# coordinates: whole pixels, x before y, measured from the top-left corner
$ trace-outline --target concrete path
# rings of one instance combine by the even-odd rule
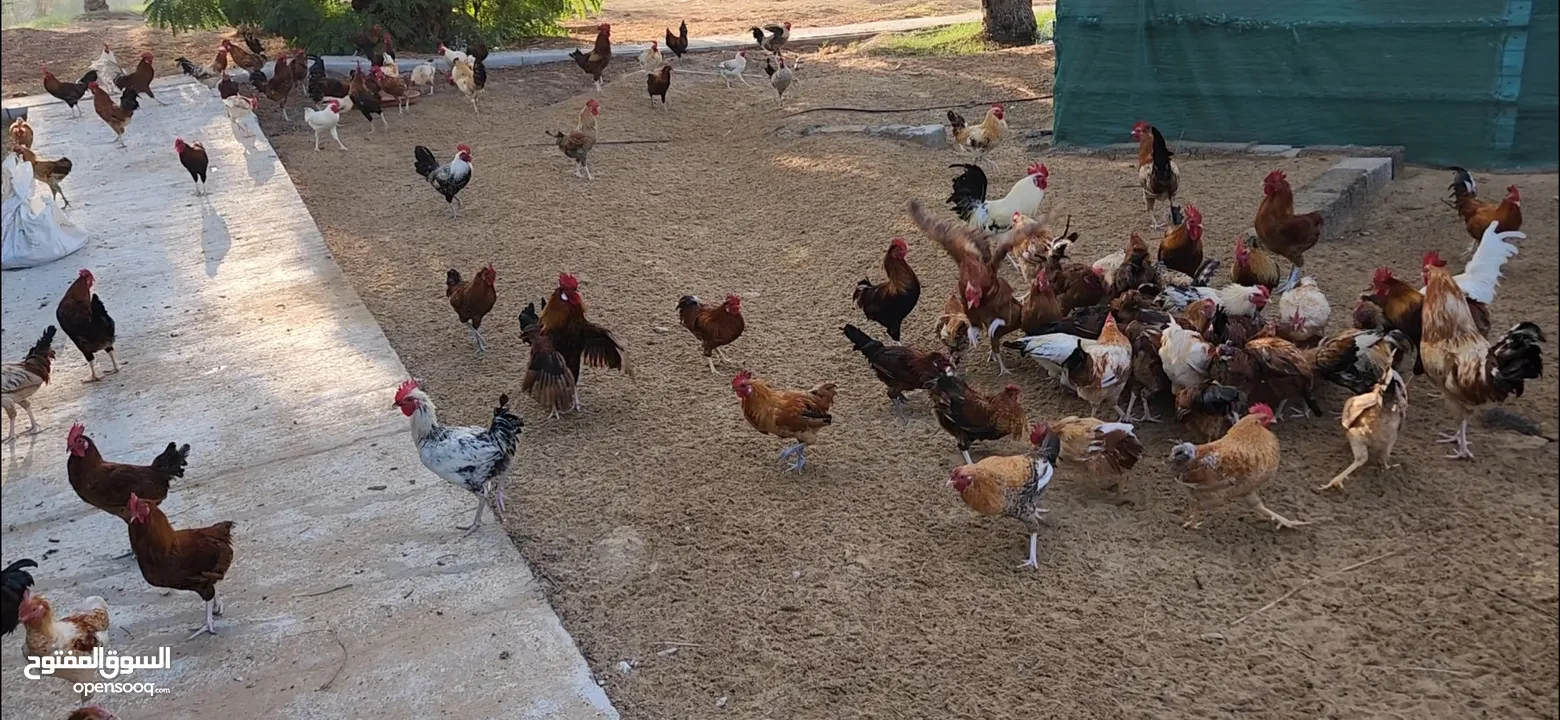
[[[792,43],[817,43],[827,41],[852,41],[887,33],[909,31],[982,21],[981,12],[953,15],[880,21],[819,28],[793,28]],[[572,50],[519,50],[491,52],[485,64],[489,68],[508,68],[568,61]],[[732,51],[756,47],[751,34],[714,36],[689,39],[689,52]],[[634,58],[649,47],[648,43],[618,43],[613,44],[614,58]],[[325,56],[327,67],[336,72],[344,73],[362,58],[350,56]],[[407,53],[406,58],[424,58],[429,56]],[[581,49],[588,51],[590,43],[581,43]],[[410,70],[403,59],[401,71]],[[441,69],[448,66],[441,61]],[[1037,5],[1042,10],[1049,6]]]
[[[112,147],[112,132],[85,106],[85,117],[67,120],[65,107],[45,95],[6,102],[27,105],[43,158],[68,153],[76,168],[64,185],[74,201],[70,215],[93,234],[87,249],[46,267],[3,273],[3,358],[17,361],[53,319],[55,304],[83,266],[95,271],[99,293],[117,323],[121,373],[87,386],[85,361],[61,335],[53,382],[33,398],[43,432],[0,449],[3,472],[3,561],[34,558],[36,587],[64,613],[86,596],[102,595],[111,606],[110,649],[142,656],[172,646],[172,670],[141,670],[132,677],[170,690],[154,696],[100,695],[95,699],[127,719],[231,719],[617,718],[509,537],[492,521],[465,540],[453,526],[468,520],[475,500],[422,468],[392,395],[407,371],[336,265],[284,168],[263,139],[243,141],[234,134],[218,100],[199,85],[176,80],[155,86],[166,107],[146,99],[128,129],[126,151]],[[107,459],[146,464],[170,441],[191,444],[190,466],[163,506],[177,528],[234,520],[236,558],[220,590],[227,602],[219,636],[184,640],[205,616],[198,596],[149,588],[132,559],[113,559],[129,549],[123,522],[81,503],[65,479],[65,434],[73,422],[83,422]],[[24,679],[20,631],[0,646],[0,715],[7,720],[61,719],[76,705],[66,681]],[[211,157],[210,202],[199,201],[172,148],[175,136],[204,143]],[[446,417],[447,423],[486,423],[486,417]]]

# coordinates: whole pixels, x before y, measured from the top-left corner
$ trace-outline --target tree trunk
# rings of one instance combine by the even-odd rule
[[[83,8],[85,12],[105,12],[109,10],[109,6],[107,0],[85,0]]]
[[[982,0],[984,28],[987,39],[993,42],[1004,45],[1033,45],[1037,30],[1037,24],[1030,0]]]

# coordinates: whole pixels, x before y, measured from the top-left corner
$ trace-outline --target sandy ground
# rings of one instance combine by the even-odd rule
[[[1039,571],[1017,571],[1026,537],[1017,522],[974,515],[943,484],[959,457],[918,396],[910,425],[897,424],[878,383],[838,331],[862,320],[849,295],[858,277],[877,277],[888,238],[905,234],[926,290],[908,325],[907,343],[934,346],[932,324],[955,269],[903,214],[907,199],[942,200],[956,155],[857,137],[797,138],[771,129],[834,120],[811,115],[784,121],[767,87],[728,89],[709,76],[677,76],[669,110],[650,109],[638,74],[608,85],[603,93],[602,139],[670,139],[669,144],[598,146],[595,183],[577,181],[541,131],[572,124],[589,86],[572,66],[494,73],[484,114],[475,116],[456,93],[441,93],[371,136],[360,116],[343,123],[348,152],[314,152],[296,124],[274,140],[339,261],[399,352],[454,423],[482,422],[499,391],[516,392],[526,356],[513,319],[522,306],[549,293],[561,269],[579,274],[592,319],[616,331],[638,369],[636,378],[587,369],[583,413],[548,421],[527,401],[520,405],[530,424],[510,484],[507,524],[617,705],[629,718],[718,717],[1556,717],[1558,655],[1553,642],[1557,580],[1555,445],[1532,448],[1515,436],[1475,428],[1476,463],[1446,461],[1433,436],[1450,423],[1419,382],[1400,445],[1401,471],[1357,474],[1343,494],[1316,491],[1349,457],[1333,419],[1281,423],[1283,475],[1262,493],[1273,509],[1317,524],[1284,533],[1233,508],[1196,532],[1179,527],[1186,497],[1161,464],[1177,427],[1147,426],[1137,503],[1118,507],[1092,481],[1063,472],[1052,490]],[[807,57],[788,109],[829,104],[914,106],[1050,91],[1048,54],[1032,49],[947,61]],[[766,380],[790,387],[839,382],[835,417],[799,477],[772,469],[782,442],[750,430],[727,383],[736,366],[712,376],[673,311],[680,294],[742,294],[749,330],[727,353]],[[1378,263],[1409,274],[1428,247],[1456,258],[1468,240],[1443,204],[1445,173],[1409,168],[1362,232],[1331,239],[1307,258],[1335,305],[1335,329]],[[1082,255],[1101,256],[1147,222],[1127,164],[1055,157],[1048,206],[1082,233]],[[1497,326],[1530,317],[1556,339],[1556,176],[1483,177],[1485,188],[1521,183],[1530,237],[1511,265],[1494,310]],[[1228,259],[1232,239],[1251,222],[1265,172],[1279,166],[1299,185],[1326,168],[1328,160],[1183,162],[1184,196],[1204,210],[1210,253]],[[467,271],[490,261],[497,265],[500,301],[486,325],[490,352],[477,358],[441,295],[445,268]],[[410,169],[413,144],[430,144],[445,158],[457,141],[474,147],[476,173],[458,221]],[[1013,357],[1032,419],[1080,413],[1084,404]],[[1553,371],[1510,406],[1555,428],[1557,399]],[[1014,127],[1047,127],[1048,104],[1013,105]],[[1012,144],[996,153],[1004,188],[1028,158]],[[999,383],[991,366],[972,363],[972,381],[989,388]],[[1299,587],[1298,592],[1239,626],[1234,621]],[[1341,408],[1343,391],[1327,385],[1323,407]],[[934,122],[936,111],[879,119]],[[1391,556],[1344,574],[1335,571],[1391,552]],[[982,452],[1019,451],[1005,442]]]

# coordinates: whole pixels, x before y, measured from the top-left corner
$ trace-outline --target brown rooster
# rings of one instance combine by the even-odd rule
[[[741,312],[741,299],[735,295],[727,295],[723,303],[717,306],[705,305],[697,296],[687,295],[680,298],[677,308],[681,324],[700,340],[702,351],[708,362],[710,373],[716,372],[713,354],[718,354],[723,363],[728,361],[722,349],[740,337],[745,328],[745,322]]]
[[[901,345],[888,346],[869,336],[854,325],[847,324],[841,330],[851,342],[854,350],[862,354],[869,363],[877,378],[885,385],[895,413],[903,420],[904,393],[923,389],[935,380],[941,373],[952,365],[948,357],[939,352],[925,352]]]
[[[560,417],[561,413],[571,407],[575,399],[575,378],[562,354],[555,349],[550,338],[540,330],[540,320],[534,304],[530,303],[519,316],[522,340],[530,346],[527,369],[522,382],[522,390],[526,392],[539,404],[548,410],[553,418]]]
[[[586,309],[576,276],[565,273],[559,275],[558,285],[548,300],[543,303],[539,319],[540,328],[563,357],[576,384],[574,410],[582,410],[578,390],[582,362],[587,362],[594,367],[608,367],[632,376],[633,370],[623,350],[610,331],[585,319]]]
[[[954,469],[947,484],[958,492],[967,506],[983,515],[1002,515],[1023,521],[1030,530],[1029,556],[1021,568],[1037,568],[1038,531],[1041,516],[1049,511],[1039,505],[1054,474],[1054,466],[1061,451],[1061,438],[1044,424],[1039,424],[1030,433],[1031,453],[1023,456],[992,456]]]
[[[588,156],[596,141],[600,103],[594,99],[588,99],[580,114],[579,123],[575,131],[566,134],[561,131],[549,131],[547,134],[555,138],[557,146],[565,156],[576,162],[574,173],[575,178],[581,177],[582,170],[587,180],[593,180],[594,176],[588,165]]]
[[[115,144],[121,148],[125,148],[123,136],[134,113],[139,107],[137,92],[134,88],[125,88],[117,105],[97,82],[93,81],[87,86],[93,95],[95,113],[116,133]]]
[[[1506,194],[1497,205],[1481,200],[1477,196],[1477,183],[1467,170],[1459,167],[1452,167],[1454,178],[1449,188],[1452,192],[1453,200],[1452,204],[1465,224],[1466,230],[1474,242],[1465,253],[1465,257],[1470,256],[1477,250],[1489,225],[1496,221],[1502,231],[1517,231],[1521,229],[1522,219],[1520,190],[1514,184],[1506,187]]]
[[[67,435],[67,473],[70,484],[80,498],[88,504],[125,520],[129,519],[128,507],[129,497],[134,494],[153,504],[159,503],[167,497],[173,477],[183,477],[190,448],[188,444],[179,446],[171,442],[147,467],[105,461],[93,441],[84,434],[84,426],[78,423],[73,426]]]
[[[496,303],[496,269],[490,264],[478,270],[474,280],[464,280],[459,272],[452,268],[447,271],[446,286],[446,296],[449,303],[456,312],[460,322],[467,327],[473,339],[478,353],[486,351],[485,342],[480,330],[481,323],[486,314],[490,312]]]
[[[1012,248],[1012,233],[1005,234],[993,247],[989,256],[984,256],[979,248],[985,237],[983,232],[953,221],[934,219],[916,200],[909,203],[910,215],[923,233],[938,243],[955,262],[959,270],[959,288],[970,325],[968,331],[970,346],[978,344],[979,332],[984,332],[990,344],[990,356],[997,360],[1000,374],[1008,374],[1000,352],[1000,340],[1003,335],[1021,328],[1021,305],[1015,300],[1012,288],[998,273],[998,266]]]
[[[141,55],[136,68],[133,72],[113,78],[114,85],[121,90],[133,89],[137,94],[150,97],[160,105],[168,104],[155,97],[151,89],[151,83],[155,75],[155,69],[153,64],[154,54],[146,52]]]
[[[1323,219],[1320,213],[1313,212],[1302,215],[1295,215],[1293,192],[1282,170],[1273,170],[1264,180],[1264,197],[1258,207],[1254,225],[1258,238],[1267,249],[1289,260],[1293,264],[1290,277],[1276,293],[1286,292],[1297,284],[1304,264],[1304,253],[1316,245],[1321,238]]]
[[[157,587],[195,592],[206,602],[206,618],[204,626],[191,635],[190,640],[204,633],[216,634],[214,616],[222,614],[222,601],[217,595],[215,585],[223,579],[234,557],[231,534],[234,522],[225,521],[206,527],[175,531],[164,514],[156,505],[142,500],[132,492],[128,504],[129,515],[128,535],[141,572],[148,584]]]
[[[730,384],[739,397],[744,416],[748,423],[761,433],[794,440],[795,444],[781,451],[777,459],[779,463],[795,456],[788,470],[800,472],[806,467],[806,448],[816,441],[818,431],[832,423],[829,411],[836,395],[836,384],[824,383],[804,392],[772,388],[762,381],[755,380],[750,371],[744,370],[733,378]]]
[[[882,261],[886,278],[884,282],[876,284],[865,278],[859,280],[853,292],[853,300],[862,310],[868,319],[884,327],[890,337],[897,343],[901,338],[902,323],[918,303],[921,289],[918,277],[907,261],[908,247],[904,238],[895,237],[891,241]]]
[[[1005,437],[1021,435],[1028,427],[1027,417],[1020,399],[1021,390],[1017,385],[1009,384],[997,395],[986,395],[955,374],[952,367],[946,367],[928,387],[937,419],[941,427],[955,439],[966,463],[973,463],[969,451],[975,441],[994,441]]]
[[[612,50],[610,34],[611,30],[610,24],[602,23],[597,28],[598,32],[591,52],[587,54],[577,49],[570,53],[571,57],[581,69],[591,76],[597,93],[601,91],[602,76],[612,57]]]

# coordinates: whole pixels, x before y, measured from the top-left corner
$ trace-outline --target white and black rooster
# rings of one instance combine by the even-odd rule
[[[1015,212],[1030,217],[1038,216],[1048,185],[1049,170],[1043,163],[1034,163],[1027,168],[1026,175],[1015,183],[1007,194],[999,199],[987,199],[988,181],[985,172],[977,165],[958,163],[948,166],[952,168],[962,168],[961,174],[952,180],[952,192],[946,201],[971,228],[987,230],[1004,230],[1012,226]]]
[[[443,426],[438,423],[436,406],[413,379],[398,386],[393,405],[410,418],[411,431],[422,462],[432,472],[447,481],[481,496],[473,522],[469,527],[461,526],[468,536],[480,527],[483,511],[491,494],[496,500],[498,512],[502,513],[505,503],[501,480],[515,454],[524,423],[522,419],[508,410],[509,396],[501,395],[489,427],[469,426]]]
[[[424,146],[416,146],[414,151],[416,172],[425,178],[430,185],[445,198],[454,218],[459,216],[459,210],[462,205],[457,196],[472,178],[472,154],[469,146],[461,144],[456,146],[456,156],[448,163],[440,165],[431,150]]]

